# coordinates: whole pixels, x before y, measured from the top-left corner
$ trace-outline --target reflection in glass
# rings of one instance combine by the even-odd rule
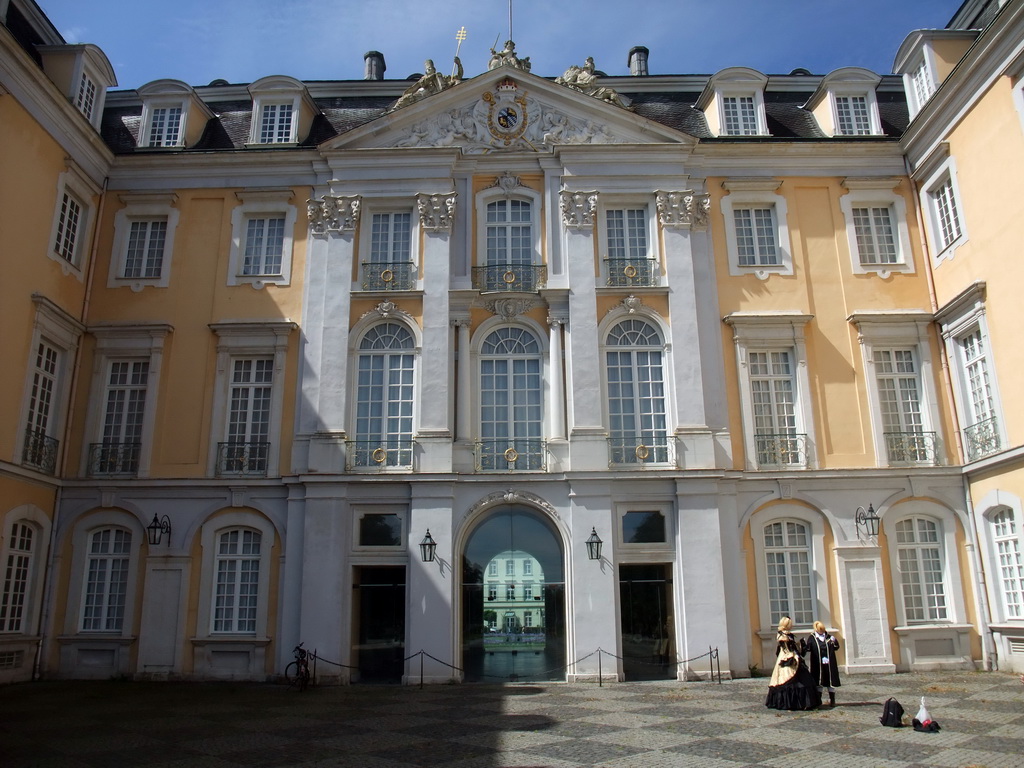
[[[565,676],[564,584],[561,544],[554,528],[538,514],[525,507],[510,506],[501,509],[478,526],[468,540],[463,559],[463,665],[467,680],[563,680]]]
[[[366,514],[360,520],[359,542],[361,546],[401,546],[401,520],[398,514]]]
[[[660,511],[628,511],[622,517],[623,543],[662,543],[666,542],[665,517]]]

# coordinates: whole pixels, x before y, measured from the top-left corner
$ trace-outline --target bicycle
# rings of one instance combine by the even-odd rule
[[[308,662],[308,652],[302,647],[304,643],[300,643],[294,648],[295,660],[289,663],[285,670],[285,676],[289,685],[296,688],[300,691],[304,691],[307,687],[311,678]]]

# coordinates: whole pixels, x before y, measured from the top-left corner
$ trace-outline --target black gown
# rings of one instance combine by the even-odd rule
[[[831,635],[826,633],[824,641],[818,639],[817,635],[813,633],[805,640],[805,646],[809,659],[809,672],[819,686],[835,688],[840,687],[840,681],[837,662],[835,656],[835,651],[839,649],[839,642]],[[830,660],[826,665],[822,663],[823,656]]]
[[[802,642],[798,643],[791,632],[779,632],[777,638],[776,661],[765,703],[766,707],[782,710],[802,710],[815,709],[821,705],[821,697],[814,679],[811,675],[803,659],[804,648]]]

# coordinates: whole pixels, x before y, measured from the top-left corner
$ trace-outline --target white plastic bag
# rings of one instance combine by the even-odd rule
[[[916,716],[916,720],[922,724],[925,724],[931,720],[931,718],[926,708],[925,703],[925,697],[921,696],[921,705],[919,710]]]

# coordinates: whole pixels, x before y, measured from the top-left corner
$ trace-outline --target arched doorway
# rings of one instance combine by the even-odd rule
[[[463,666],[466,681],[564,680],[566,660],[564,559],[560,537],[551,521],[532,508],[514,504],[497,508],[475,527],[467,539],[462,562],[462,632]]]

